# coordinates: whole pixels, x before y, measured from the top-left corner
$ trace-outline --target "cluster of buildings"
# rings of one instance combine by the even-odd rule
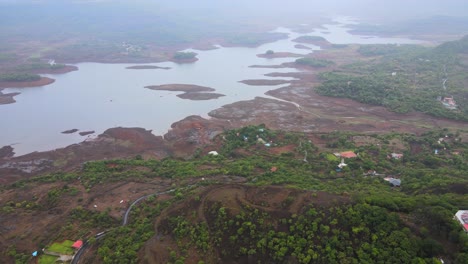
[[[142,51],[142,48],[140,46],[131,44],[124,42],[123,41],[122,46],[125,50],[125,54],[137,53],[138,52]]]
[[[349,166],[344,162],[346,158],[347,159],[352,158],[356,158],[357,154],[352,151],[347,151],[339,153],[334,153],[335,156],[341,158],[341,160],[336,169],[337,172],[341,172],[344,167]],[[401,185],[401,181],[399,178],[391,177],[385,177],[384,180],[390,183],[391,186],[396,187],[400,187]],[[378,174],[375,170],[371,170],[366,173],[363,174],[366,176],[384,176],[384,174]],[[403,154],[396,153],[392,153],[387,157],[395,159],[401,159],[403,156]]]

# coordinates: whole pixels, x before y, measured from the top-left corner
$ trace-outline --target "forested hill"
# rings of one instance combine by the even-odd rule
[[[455,53],[455,54],[459,53],[464,54],[468,54],[468,35],[467,35],[462,38],[462,39],[454,41],[444,43],[440,45],[434,49],[434,52],[439,53]]]
[[[261,125],[230,130],[216,137],[211,144],[196,152],[191,159],[166,158],[162,160],[146,159],[140,156],[128,159],[94,161],[85,163],[74,171],[52,173],[18,181],[10,185],[0,186],[0,212],[4,228],[0,237],[0,259],[7,263],[31,263],[37,260],[30,253],[37,249],[40,253],[38,263],[52,263],[56,259],[40,249],[52,249],[55,242],[81,239],[89,245],[80,263],[436,263],[440,257],[447,263],[468,264],[468,237],[453,216],[458,210],[467,209],[468,131],[430,131],[421,135],[391,133],[379,135],[367,135],[344,132],[313,134],[273,131]],[[340,159],[332,153],[352,150],[358,155],[345,160],[346,166],[339,168]],[[140,200],[130,211],[127,225],[122,225],[122,218],[131,203]],[[400,187],[392,187],[387,177],[398,178],[401,182]],[[394,152],[404,154],[399,158],[391,158]],[[214,149],[219,155],[207,154]]]
[[[362,45],[357,52],[366,57],[366,62],[359,62],[343,66],[333,72],[322,74],[323,83],[317,88],[317,92],[322,95],[349,98],[364,103],[383,106],[394,112],[403,113],[414,111],[423,112],[435,116],[458,120],[468,121],[468,35],[459,40],[444,43],[434,48],[429,48],[416,45]],[[454,98],[456,105],[450,108],[442,103],[443,98]]]

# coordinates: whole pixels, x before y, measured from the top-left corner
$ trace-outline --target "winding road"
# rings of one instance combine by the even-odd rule
[[[158,195],[170,193],[175,191],[175,189],[169,189],[171,190],[156,193],[142,196],[140,197],[130,204],[125,213],[123,219],[121,226],[124,226],[128,224],[129,215],[133,207],[143,200],[144,200],[152,196],[158,196]],[[74,256],[71,262],[71,264],[77,264],[82,256],[89,245],[89,239],[87,239],[83,244],[82,246],[77,252]],[[106,230],[95,235],[94,237],[97,241],[98,240],[104,237],[110,230]],[[185,187],[186,188],[192,187],[190,186],[192,185]]]

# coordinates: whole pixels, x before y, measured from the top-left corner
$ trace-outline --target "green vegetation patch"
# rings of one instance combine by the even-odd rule
[[[57,69],[61,69],[65,67],[67,65],[61,64],[53,64],[36,62],[34,63],[18,65],[16,69],[20,71],[26,71],[39,70],[50,69],[54,70]]]
[[[391,111],[399,113],[407,113],[413,111],[417,111],[429,114],[433,116],[459,120],[468,121],[468,100],[466,86],[468,82],[468,66],[461,61],[468,52],[468,36],[460,40],[442,44],[435,48],[427,48],[414,45],[362,45],[358,51],[365,56],[380,56],[372,61],[360,62],[342,66],[339,70],[321,74],[322,84],[315,89],[321,95],[336,97],[349,98],[367,104],[384,106]],[[455,105],[448,107],[442,103],[444,98],[453,98]]]
[[[4,74],[0,74],[0,81],[13,82],[19,82],[36,81],[41,79],[41,77],[40,76],[36,74],[22,73],[6,73]]]
[[[58,253],[63,254],[70,255],[74,253],[74,249],[72,247],[74,241],[68,240],[66,240],[60,243],[56,242],[51,245],[47,250]]]
[[[197,53],[193,52],[177,52],[173,55],[173,59],[180,60],[185,60],[194,59],[196,57]]]
[[[338,157],[337,157],[334,155],[330,153],[328,154],[326,154],[326,159],[329,161],[337,161],[339,160]]]
[[[55,261],[59,258],[57,256],[47,255],[48,254],[44,254],[40,256],[38,262],[40,264],[53,264],[57,262]]]
[[[295,63],[311,67],[318,67],[316,68],[326,67],[330,66],[334,64],[332,61],[320,59],[312,58],[298,58],[300,59],[296,59]]]

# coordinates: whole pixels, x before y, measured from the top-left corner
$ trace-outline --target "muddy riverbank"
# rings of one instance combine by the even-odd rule
[[[23,88],[38,87],[48,85],[54,83],[55,81],[54,79],[46,77],[40,77],[42,78],[36,81],[16,82],[10,82],[12,81],[6,82],[0,82],[0,88]]]

